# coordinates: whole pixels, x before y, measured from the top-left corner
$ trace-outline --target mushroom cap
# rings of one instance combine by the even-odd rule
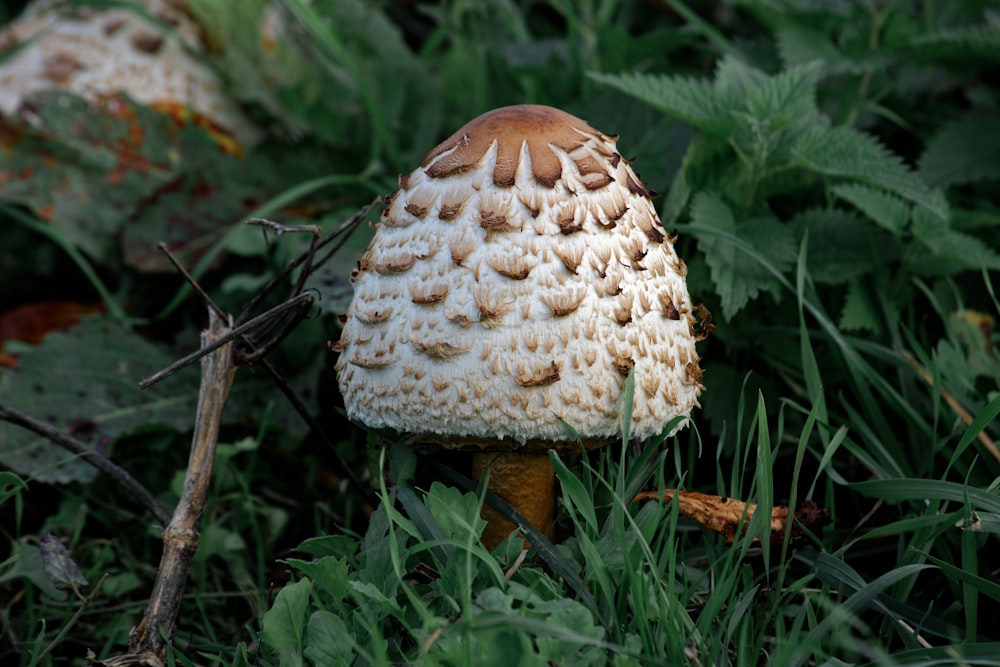
[[[9,115],[17,112],[26,96],[43,90],[60,89],[77,94],[90,102],[123,91],[139,103],[152,106],[158,105],[168,111],[183,107],[229,133],[244,147],[254,143],[260,133],[227,95],[222,81],[207,63],[191,53],[188,48],[201,48],[201,31],[182,3],[175,0],[145,0],[142,11],[111,7],[68,7],[52,0],[34,0],[19,18],[0,30],[0,52],[20,46],[24,47],[0,62],[0,113]],[[172,28],[166,29],[144,16],[144,10]]]
[[[623,391],[628,373],[634,370],[635,388],[630,433],[638,439],[660,434],[672,417],[689,414],[702,389],[691,302],[685,283],[686,268],[661,225],[646,189],[615,147],[615,138],[564,112],[547,107],[526,105],[500,108],[476,118],[431,151],[388,200],[372,241],[352,275],[355,294],[337,344],[336,372],[348,415],[372,427],[388,427],[449,446],[467,442],[477,449],[490,449],[498,439],[514,449],[575,440],[567,425],[586,443],[607,443],[620,435]]]

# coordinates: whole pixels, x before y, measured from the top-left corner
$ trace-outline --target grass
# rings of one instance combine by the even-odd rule
[[[371,232],[359,232],[325,283],[321,310],[271,356],[336,441],[337,457],[304,428],[252,367],[237,374],[198,551],[168,661],[180,665],[510,665],[873,665],[1000,664],[1000,493],[996,449],[1000,395],[996,290],[1000,230],[994,136],[981,131],[1000,101],[989,71],[998,38],[983,2],[894,2],[823,7],[797,3],[549,2],[283,3],[294,36],[262,51],[256,0],[225,16],[199,0],[189,3],[219,48],[211,56],[255,119],[277,131],[240,162],[227,163],[195,129],[170,154],[214,188],[210,205],[239,219],[259,215],[332,229],[377,194],[387,195],[428,149],[472,117],[495,106],[525,102],[557,105],[620,137],[648,186],[665,194],[656,204],[688,267],[688,289],[712,311],[718,329],[700,348],[707,389],[689,430],[645,443],[623,441],[582,457],[553,457],[560,485],[556,544],[538,539],[526,558],[513,538],[489,554],[478,541],[485,493],[449,462],[416,454],[393,433],[368,433],[342,419],[326,340],[338,337],[335,315],[347,306],[346,277]],[[101,479],[49,483],[46,470],[0,471],[0,663],[23,666],[85,664],[87,650],[103,658],[121,653],[146,601],[160,553],[161,532],[126,493]],[[124,242],[106,254],[72,219],[40,220],[37,193],[0,188],[0,291],[6,308],[55,299],[108,303],[105,319],[174,358],[195,348],[205,309],[171,276],[156,275],[129,252],[158,240],[189,200],[155,209],[136,174],[135,191],[113,191],[97,214]],[[236,313],[303,245],[289,235],[269,244],[232,227],[207,230],[183,218],[176,226],[210,250],[188,257],[214,299]],[[187,460],[188,428],[151,411],[143,423],[111,438],[113,458],[172,508]],[[762,509],[732,544],[679,516],[677,503],[632,502],[638,491],[676,487],[755,501]],[[763,519],[772,505],[796,505],[808,498],[831,510],[829,526],[772,544]],[[60,539],[91,584],[73,593],[46,571],[39,544],[47,532]],[[10,402],[75,378],[0,367],[0,402]],[[60,333],[37,345],[5,339],[3,352],[47,358]],[[0,455],[8,468],[18,469],[12,427],[0,423]],[[103,181],[67,158],[68,175],[104,193]],[[348,485],[341,459],[376,490],[369,498]],[[45,159],[17,150],[7,156],[23,169]],[[226,198],[246,198],[262,181],[275,187],[241,207]],[[119,211],[130,195],[146,207]]]

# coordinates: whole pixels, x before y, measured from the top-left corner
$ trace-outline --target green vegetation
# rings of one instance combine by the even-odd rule
[[[0,403],[46,419],[106,452],[172,509],[181,491],[199,379],[191,368],[143,392],[136,382],[196,348],[206,308],[154,250],[165,239],[223,309],[236,312],[305,247],[301,234],[268,239],[238,221],[257,216],[332,229],[418,164],[422,154],[469,119],[493,107],[528,102],[558,106],[621,138],[619,145],[654,191],[665,229],[677,230],[692,295],[712,312],[717,329],[701,347],[705,391],[691,428],[664,442],[608,447],[588,457],[558,460],[560,544],[520,560],[520,542],[511,538],[490,555],[477,541],[482,490],[463,488],[445,461],[416,456],[390,433],[366,433],[342,420],[327,346],[350,297],[347,275],[371,231],[360,229],[320,280],[321,308],[269,356],[336,442],[336,456],[322,445],[258,368],[240,369],[233,387],[199,549],[169,656],[173,664],[680,665],[1000,665],[1000,368],[996,280],[1000,266],[1000,5],[989,0],[814,2],[787,0],[701,2],[452,0],[439,3],[285,0],[278,37],[266,40],[265,0],[187,0],[216,47],[211,57],[268,136],[241,158],[219,150],[211,133],[146,108],[98,127],[83,104],[36,104],[51,131],[43,137],[9,119],[0,126],[0,292],[4,309],[54,300],[92,305],[96,313],[34,344],[2,339],[17,367],[0,367]],[[0,472],[0,663],[14,665],[84,664],[87,650],[105,659],[121,652],[146,603],[161,549],[160,529],[131,496],[77,458],[0,421],[0,463],[12,472]],[[830,525],[795,542],[753,542],[770,530],[757,518],[733,544],[678,517],[676,505],[630,502],[646,487],[686,488],[778,506],[812,499],[832,512]],[[43,536],[49,532],[61,540],[89,583],[67,591],[42,564]],[[105,186],[117,163],[113,137],[127,136],[130,122],[147,130],[142,162],[115,188]],[[340,459],[379,492],[369,498],[348,484]],[[51,199],[54,192],[90,192],[86,202]]]

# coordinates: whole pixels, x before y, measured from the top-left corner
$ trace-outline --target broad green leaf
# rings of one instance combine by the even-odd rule
[[[349,666],[353,664],[356,657],[355,648],[355,637],[341,618],[328,611],[321,610],[315,612],[310,616],[306,627],[304,656],[316,666],[331,667]]]
[[[896,248],[891,237],[873,227],[851,212],[836,208],[807,209],[793,217],[788,223],[800,239],[808,230],[808,244],[807,267],[809,275],[818,283],[841,284],[870,272],[876,263],[894,260]]]
[[[847,127],[814,128],[804,135],[793,151],[796,161],[801,167],[824,175],[850,179],[889,190],[903,198],[922,205],[942,219],[947,219],[948,211],[915,172],[905,165],[900,158],[889,151],[874,137]]]
[[[306,578],[297,582],[287,585],[279,591],[270,609],[265,613],[262,622],[261,640],[282,656],[282,663],[286,665],[286,656],[301,656],[302,640],[305,623],[305,613],[313,583]],[[301,659],[293,660],[292,664],[301,664]]]
[[[728,116],[728,111],[717,102],[715,88],[706,80],[691,78],[629,73],[611,74],[590,72],[589,77],[639,99],[672,116],[688,123],[707,134],[724,137],[733,129],[733,122]]]
[[[834,194],[852,204],[879,226],[891,232],[897,237],[901,235],[910,217],[909,206],[895,196],[879,189],[857,183],[851,183],[834,186],[831,190]]]
[[[444,531],[445,536],[462,541],[478,538],[486,523],[480,516],[479,504],[475,494],[470,493],[464,494],[457,489],[437,482],[433,482],[427,494],[425,501],[430,512]]]
[[[965,114],[947,123],[937,131],[929,141],[919,163],[920,174],[931,187],[948,187],[953,185],[1000,179],[1000,133],[996,132],[1000,124],[1000,113],[993,111],[973,111]]]
[[[23,355],[17,369],[0,374],[0,401],[72,435],[100,451],[105,451],[115,439],[141,426],[164,424],[180,429],[190,428],[198,391],[197,368],[189,368],[146,390],[139,389],[138,381],[172,363],[175,359],[161,348],[103,316],[91,316],[66,331],[49,334],[41,343]],[[0,463],[22,474],[47,482],[92,481],[97,471],[79,457],[54,445],[48,440],[8,423],[0,422]]]
[[[757,218],[738,224],[728,206],[716,196],[706,193],[699,193],[691,205],[692,228],[709,228],[723,234],[705,234],[699,237],[699,244],[704,253],[719,295],[722,301],[723,313],[729,319],[762,290],[779,289],[773,275],[753,257],[724,236],[734,236],[768,259],[776,270],[783,272],[790,267],[795,257],[795,245],[790,229],[773,218]]]

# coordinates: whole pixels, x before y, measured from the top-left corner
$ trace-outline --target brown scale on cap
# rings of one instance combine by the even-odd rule
[[[554,108],[535,105],[520,105],[500,108],[481,115],[464,126],[426,155],[421,164],[429,175],[436,178],[449,176],[473,168],[490,148],[494,140],[498,142],[496,164],[493,174],[493,183],[499,186],[508,187],[514,184],[520,159],[522,140],[527,142],[535,180],[551,189],[563,174],[559,157],[549,148],[550,144],[569,152],[579,147],[588,136],[612,139],[574,116]],[[607,173],[602,165],[592,157],[588,156],[577,161],[581,174]],[[645,191],[640,184],[630,182],[629,187],[636,191]],[[602,186],[611,182],[610,178],[602,182]]]

